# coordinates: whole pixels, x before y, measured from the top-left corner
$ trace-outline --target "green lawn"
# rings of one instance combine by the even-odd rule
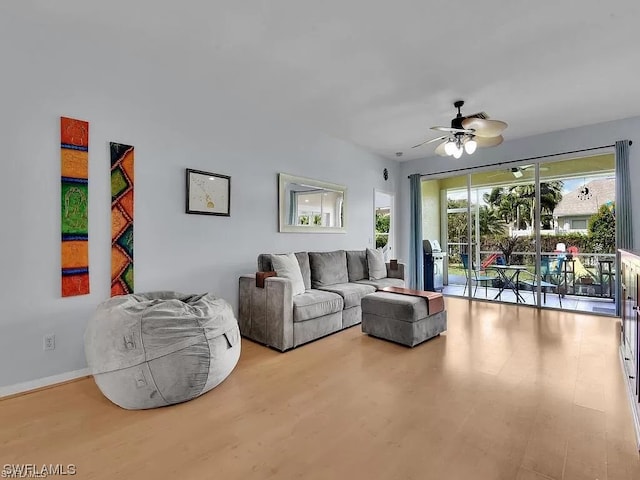
[[[448,275],[454,275],[465,276],[465,272],[462,264],[449,264],[448,269]],[[533,265],[527,265],[530,269],[526,272],[527,273],[523,272],[519,275],[521,280],[528,280],[527,272],[532,279],[534,275],[533,273],[535,269]],[[598,272],[596,268],[590,267],[586,267],[586,269],[591,275],[594,279],[598,278]],[[491,274],[491,268],[488,269],[489,274]]]

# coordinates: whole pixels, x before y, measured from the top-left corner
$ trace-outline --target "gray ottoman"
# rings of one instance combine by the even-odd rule
[[[436,313],[429,312],[429,303],[428,299],[416,296],[383,292],[379,291],[365,296],[362,300],[362,331],[370,335],[388,340],[412,347],[439,334],[447,329],[447,319],[446,310],[441,310]]]

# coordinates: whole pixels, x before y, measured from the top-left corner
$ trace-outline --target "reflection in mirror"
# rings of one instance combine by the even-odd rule
[[[279,198],[280,232],[338,233],[345,233],[345,208],[346,186],[339,185],[280,173],[279,178]]]

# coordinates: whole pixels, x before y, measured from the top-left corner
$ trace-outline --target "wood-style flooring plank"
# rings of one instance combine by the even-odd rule
[[[473,303],[447,297],[448,332],[412,349],[361,334],[359,325],[283,354],[243,339],[241,361],[228,379],[206,395],[187,403],[148,411],[125,411],[107,401],[90,378],[0,402],[0,467],[5,464],[76,464],[78,479],[169,478],[315,479],[340,478],[392,479],[557,480],[581,479],[640,480],[640,466],[630,411],[618,356],[618,319],[535,309],[495,303]]]

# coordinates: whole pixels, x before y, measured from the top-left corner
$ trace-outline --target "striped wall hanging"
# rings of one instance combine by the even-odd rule
[[[112,197],[111,212],[112,237],[111,260],[111,296],[133,293],[134,289],[134,232],[133,228],[134,210],[134,147],[117,143],[110,143],[111,171],[111,193]]]
[[[63,297],[81,295],[90,293],[89,270],[88,227],[88,157],[89,123],[85,121],[69,118],[61,117],[61,260],[62,274],[61,293]]]

